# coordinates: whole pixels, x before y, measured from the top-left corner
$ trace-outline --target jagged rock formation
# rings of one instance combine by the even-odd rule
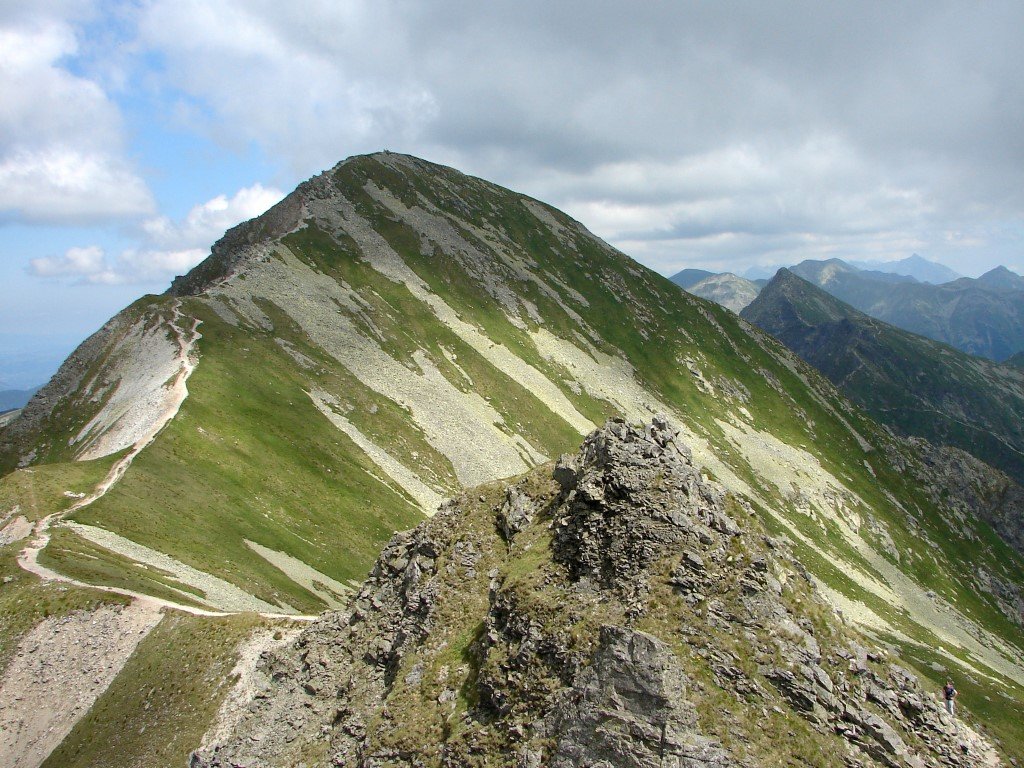
[[[915,463],[912,470],[928,487],[936,504],[947,503],[955,515],[962,520],[985,520],[1009,546],[1024,554],[1024,489],[1006,475],[962,450],[945,446],[937,446],[916,438],[914,444],[921,461]]]
[[[664,419],[639,428],[614,420],[588,437],[581,450],[510,485],[487,486],[450,503],[433,519],[391,541],[347,613],[328,614],[284,651],[264,657],[264,684],[230,738],[196,752],[193,767],[328,765],[379,766],[549,765],[710,767],[777,765],[779,759],[821,766],[998,766],[993,746],[961,721],[950,718],[910,671],[882,650],[872,649],[834,614],[783,542],[766,535],[744,505],[701,476],[677,433]]]

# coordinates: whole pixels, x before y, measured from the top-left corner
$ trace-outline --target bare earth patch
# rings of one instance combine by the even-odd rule
[[[28,520],[25,516],[19,515],[4,526],[0,531],[0,546],[6,545],[27,538],[31,533],[33,529],[33,523]]]
[[[63,617],[46,619],[30,631],[23,639],[0,683],[0,765],[36,768],[55,749],[114,679],[139,643],[162,618],[160,610],[141,601],[128,606],[106,606],[92,612],[78,612]]]
[[[202,743],[207,744],[225,740],[239,724],[256,696],[269,689],[269,681],[264,673],[257,668],[261,656],[264,652],[283,647],[293,641],[302,629],[296,627],[287,629],[258,629],[244,642],[237,649],[237,662],[232,672],[232,676],[237,676],[237,682],[221,705],[213,725],[204,737]]]

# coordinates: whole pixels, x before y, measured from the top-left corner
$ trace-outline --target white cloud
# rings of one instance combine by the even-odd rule
[[[80,284],[151,284],[164,283],[174,276],[183,274],[208,256],[211,244],[229,228],[243,221],[261,214],[283,197],[281,191],[258,184],[240,190],[230,197],[220,195],[191,209],[184,219],[177,222],[163,216],[143,222],[143,241],[140,247],[125,249],[113,257],[98,246],[69,248],[63,255],[31,259],[28,272],[36,277],[60,279]]]
[[[144,45],[159,52],[166,64],[167,83],[202,105],[192,119],[225,146],[239,149],[254,140],[301,175],[334,164],[352,146],[377,145],[380,141],[411,140],[435,117],[438,107],[432,95],[401,57],[394,58],[395,68],[388,63],[392,50],[410,30],[387,2],[312,2],[297,12],[275,3],[234,0],[213,4],[200,0],[159,0],[146,4],[140,17],[140,37]],[[385,28],[389,39],[385,47],[378,44]]]
[[[153,202],[147,186],[122,159],[102,152],[85,152],[69,147],[52,146],[37,150],[15,150],[0,159],[0,216],[13,217],[25,222],[50,224],[87,223],[110,218],[127,218],[147,214],[153,210]]]
[[[163,282],[171,277],[183,274],[200,262],[209,254],[209,249],[191,248],[178,250],[127,250],[120,253],[111,271],[112,279],[118,282],[144,283]]]
[[[30,262],[30,270],[33,274],[43,277],[61,277],[68,276],[83,277],[98,274],[105,269],[104,251],[96,245],[82,248],[78,247],[70,248],[63,256],[34,258]]]
[[[475,3],[451,0],[420,4],[391,0],[312,1],[300,9],[267,0],[153,0],[142,7],[138,40],[161,57],[160,81],[191,107],[191,125],[230,147],[256,145],[304,177],[350,154],[384,148],[421,154],[580,212],[589,226],[645,245],[667,270],[666,236],[683,235],[680,247],[693,259],[707,243],[744,243],[736,258],[753,259],[788,242],[856,257],[870,255],[857,249],[901,248],[905,242],[922,242],[934,251],[946,247],[943,230],[973,231],[1019,219],[1024,202],[1024,104],[1024,50],[1013,37],[1024,22],[1024,5],[997,2],[978,7],[908,2],[897,15],[886,6],[787,3],[751,4],[742,9],[699,3],[654,4],[559,2]]]
[[[69,248],[62,256],[36,258],[29,261],[29,274],[44,278],[57,278],[80,285],[109,285],[165,283],[169,278],[186,272],[201,261],[208,255],[208,251],[203,249],[163,250],[147,250],[125,249],[113,259],[99,246]]]
[[[125,158],[120,111],[97,84],[68,70],[62,62],[78,53],[78,42],[68,21],[46,16],[46,6],[40,6],[38,14],[0,15],[0,149],[0,218],[37,223],[91,223],[99,220],[137,216],[153,211],[153,200],[147,186]]]
[[[267,188],[258,183],[242,189],[229,198],[225,195],[220,195],[191,209],[182,221],[174,222],[163,216],[146,220],[143,224],[143,230],[150,241],[161,246],[183,246],[208,247],[229,228],[241,222],[259,215],[283,198],[284,193],[275,188]]]

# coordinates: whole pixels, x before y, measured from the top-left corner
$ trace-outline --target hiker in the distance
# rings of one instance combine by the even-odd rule
[[[947,682],[943,689],[943,695],[948,713],[955,716],[955,700],[959,694],[957,690],[953,684],[952,680],[947,680]]]

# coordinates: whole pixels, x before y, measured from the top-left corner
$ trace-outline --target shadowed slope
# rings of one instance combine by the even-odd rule
[[[1024,373],[961,353],[947,346],[897,328],[863,314],[787,270],[782,270],[744,311],[741,316],[773,334],[877,418],[902,433],[961,448],[1018,479],[1024,481]]]

